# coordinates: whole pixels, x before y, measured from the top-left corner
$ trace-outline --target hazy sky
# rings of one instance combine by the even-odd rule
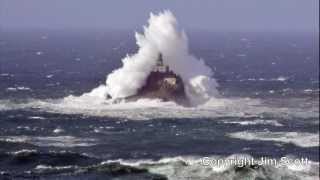
[[[236,31],[240,30],[245,31],[312,31],[319,30],[319,0],[0,0],[0,28],[39,28],[62,29],[98,29],[102,28],[119,29],[136,29],[145,24],[150,12],[158,12],[165,9],[171,10],[176,16],[181,26],[187,29],[198,29],[214,31],[225,30]]]

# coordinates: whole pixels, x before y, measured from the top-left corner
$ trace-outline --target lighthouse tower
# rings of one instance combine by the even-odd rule
[[[169,67],[165,65],[164,66],[162,55],[160,52],[157,60],[157,63],[154,69],[153,70],[154,72],[167,73],[169,72]]]

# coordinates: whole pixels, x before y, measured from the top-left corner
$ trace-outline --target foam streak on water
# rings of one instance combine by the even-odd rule
[[[135,120],[144,120],[156,118],[195,118],[199,117],[204,118],[210,118],[228,116],[244,117],[257,116],[263,116],[263,114],[272,114],[279,117],[316,117],[319,113],[316,107],[312,106],[308,108],[288,107],[273,107],[258,99],[242,98],[218,98],[212,99],[205,104],[195,107],[188,108],[180,106],[172,102],[161,102],[161,100],[157,100],[141,99],[135,102],[121,102],[115,104],[111,101],[89,97],[84,96],[80,97],[69,96],[69,97],[63,99],[49,100],[30,100],[26,103],[15,103],[10,101],[2,100],[1,99],[2,105],[1,109],[4,110],[30,108],[38,108],[43,111],[67,114],[79,114],[97,116],[120,117]]]

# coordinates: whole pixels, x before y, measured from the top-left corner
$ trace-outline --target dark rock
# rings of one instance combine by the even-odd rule
[[[113,177],[121,176],[122,177],[127,177],[125,176],[134,177],[140,174],[140,179],[162,180],[167,180],[166,176],[155,174],[150,173],[147,169],[134,167],[120,164],[119,162],[113,162],[115,163],[110,163],[102,164],[90,167],[87,170],[92,173],[93,172],[102,173],[107,175],[111,175]]]
[[[129,166],[123,165],[117,162],[113,163],[111,163],[95,166],[93,166],[88,169],[89,171],[93,171],[105,173],[115,175],[124,175],[129,174],[144,173],[149,172],[145,169],[141,169]]]
[[[0,178],[16,179],[73,179],[71,180],[78,179],[111,179],[134,180],[167,180],[167,178],[163,175],[151,173],[145,168],[141,168],[124,165],[118,162],[112,162],[110,163],[104,163],[88,166],[81,167],[77,166],[58,167],[50,166],[34,169],[30,171],[24,171],[23,173],[5,174],[6,173],[0,174]]]
[[[147,78],[144,86],[140,88],[136,94],[132,96],[125,98],[126,101],[135,101],[141,98],[156,99],[160,99],[163,101],[172,101],[184,106],[190,106],[190,103],[186,95],[185,91],[185,87],[182,78],[171,70],[163,64],[162,56],[160,53],[158,60],[157,65]]]
[[[247,172],[253,170],[257,170],[261,167],[257,164],[253,164],[253,165],[237,166],[234,167],[236,173],[237,172]]]

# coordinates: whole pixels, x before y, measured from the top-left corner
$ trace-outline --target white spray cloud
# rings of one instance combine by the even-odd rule
[[[198,59],[189,54],[188,45],[188,40],[185,33],[179,29],[177,21],[173,14],[169,11],[165,11],[156,15],[151,13],[148,26],[144,27],[144,33],[142,34],[136,33],[135,36],[139,49],[137,53],[130,56],[128,55],[122,60],[123,66],[109,74],[106,81],[106,92],[114,98],[121,98],[130,96],[136,94],[138,89],[143,86],[147,77],[155,65],[160,52],[162,52],[164,64],[168,65],[174,72],[181,76],[186,87],[187,94],[191,101],[197,103],[202,102],[217,94],[216,88],[217,84],[215,80],[212,78],[213,74],[212,70],[206,65],[202,59]]]

